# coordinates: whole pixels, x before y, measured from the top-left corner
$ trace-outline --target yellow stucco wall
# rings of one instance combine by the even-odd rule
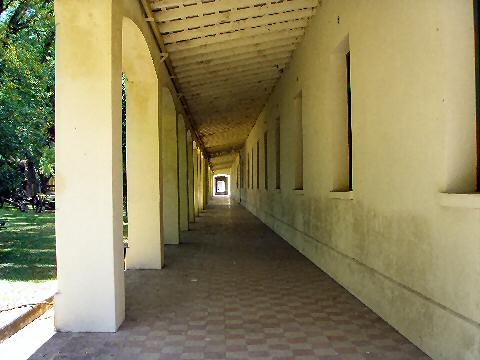
[[[475,122],[473,20],[472,2],[468,0],[409,1],[323,0],[289,66],[279,82],[246,142],[243,156],[264,139],[264,132],[268,131],[268,150],[269,190],[264,189],[263,157],[260,153],[260,188],[247,189],[246,159],[242,201],[248,209],[392,325],[435,359],[460,359],[479,360],[480,353],[480,199],[474,195],[458,196],[441,194],[445,192],[470,192],[474,190],[475,166]],[[336,189],[338,169],[346,160],[339,152],[338,142],[344,141],[347,109],[342,60],[347,50],[351,51],[353,148],[353,193],[331,193]],[[294,191],[295,163],[295,98],[301,90],[304,154],[304,191]],[[281,190],[275,190],[275,123],[279,117],[281,132]]]

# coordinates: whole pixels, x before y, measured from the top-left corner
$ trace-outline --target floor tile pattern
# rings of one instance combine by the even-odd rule
[[[247,359],[348,360],[367,359],[390,360],[430,359],[417,348],[243,208],[237,205],[228,206],[213,204],[203,213],[188,233],[182,234],[182,244],[176,247],[168,246],[166,254],[167,267],[160,271],[126,271],[127,306],[126,320],[116,334],[80,334],[58,333],[30,358],[35,360],[56,359],[180,360]]]

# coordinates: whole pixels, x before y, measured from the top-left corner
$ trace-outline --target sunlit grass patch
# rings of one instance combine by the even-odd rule
[[[8,207],[0,210],[0,219],[6,220],[6,227],[0,230],[0,280],[17,281],[39,281],[52,280],[56,278],[55,234],[54,213],[50,212],[38,214],[31,212],[23,213],[16,209]]]

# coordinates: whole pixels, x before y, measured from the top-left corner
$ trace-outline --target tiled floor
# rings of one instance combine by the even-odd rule
[[[127,301],[126,320],[117,334],[57,334],[33,355],[32,359],[271,359],[429,359],[425,355],[331,279],[241,207],[211,205],[189,232],[183,235],[183,244],[178,247],[168,247],[166,255],[167,267],[161,271],[131,271],[126,273]]]

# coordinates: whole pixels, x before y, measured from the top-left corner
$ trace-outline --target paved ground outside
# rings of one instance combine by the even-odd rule
[[[56,280],[41,282],[24,282],[0,280],[0,329],[6,326],[16,319],[20,317],[31,309],[37,304],[43,302],[47,299],[55,294],[56,290]]]
[[[0,359],[4,360],[25,360],[27,359],[38,350],[38,348],[51,338],[55,333],[53,318],[54,314],[53,309],[51,309],[27,326],[19,331],[11,337],[0,343]]]
[[[57,333],[30,358],[35,360],[58,359],[313,359],[319,360],[388,359],[429,359],[423,353],[247,211],[238,205],[225,206],[216,201],[192,226],[192,231],[182,234],[182,243],[179,247],[169,246],[166,253],[167,268],[160,271],[126,271],[127,306],[125,322],[116,334],[83,334]]]

